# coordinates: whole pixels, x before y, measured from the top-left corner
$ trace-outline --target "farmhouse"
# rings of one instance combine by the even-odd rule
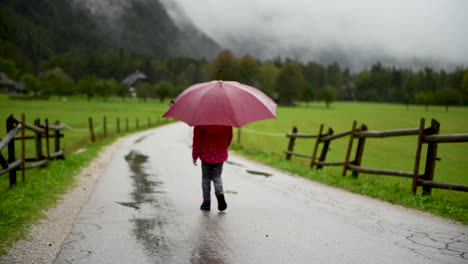
[[[343,99],[346,100],[355,101],[356,99],[356,85],[352,82],[348,82],[340,87],[342,91]]]
[[[18,94],[23,93],[27,93],[24,83],[11,80],[4,72],[0,72],[0,93],[16,93]]]
[[[129,93],[134,97],[138,96],[137,95],[136,87],[142,84],[146,83],[150,83],[150,82],[147,76],[143,73],[139,71],[137,71],[127,76],[121,83],[129,87]]]

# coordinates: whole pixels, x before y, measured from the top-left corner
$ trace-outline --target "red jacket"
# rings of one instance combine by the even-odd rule
[[[233,136],[232,127],[228,126],[219,126],[212,125],[208,126],[195,126],[193,135],[192,156],[193,160],[199,158],[203,161],[207,163],[214,164],[221,163],[227,160],[228,156],[228,147],[230,146]]]

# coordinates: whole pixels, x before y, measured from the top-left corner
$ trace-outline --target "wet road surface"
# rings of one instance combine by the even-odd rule
[[[111,162],[97,183],[94,193],[77,218],[70,235],[64,242],[54,263],[393,263],[468,263],[468,227],[423,213],[360,196],[284,173],[237,156],[231,155],[223,170],[223,179],[228,207],[225,212],[218,212],[216,200],[212,201],[211,212],[203,212],[198,209],[201,202],[201,168],[193,166],[191,159],[191,129],[183,123],[176,123],[136,135],[127,142],[114,155]]]

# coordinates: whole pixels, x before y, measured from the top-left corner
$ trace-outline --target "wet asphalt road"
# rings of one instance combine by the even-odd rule
[[[201,200],[201,168],[193,166],[191,159],[191,129],[183,123],[177,123],[136,135],[124,144],[114,157],[99,180],[94,193],[77,218],[70,235],[64,242],[55,263],[393,263],[468,263],[468,227],[415,211],[374,200],[283,173],[277,170],[231,155],[229,162],[224,165],[223,178],[228,208],[225,212],[218,212],[215,200],[209,213],[198,210]],[[252,170],[269,174],[266,176],[247,172]]]

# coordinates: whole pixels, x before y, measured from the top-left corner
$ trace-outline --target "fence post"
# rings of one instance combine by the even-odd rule
[[[354,164],[354,165],[358,166],[362,165],[361,164],[364,148],[366,138],[364,137],[360,137],[358,141],[358,142],[355,159]],[[368,129],[366,125],[364,123],[363,126],[362,124],[358,130],[359,131],[367,131]],[[353,171],[352,176],[353,178],[357,178],[359,174],[359,172],[355,171]]]
[[[42,153],[42,134],[39,132],[34,132],[35,134],[35,141],[36,153],[36,157],[37,161],[39,161],[43,159],[44,157]],[[34,126],[39,127],[41,127],[40,123],[40,119],[36,119],[34,122]]]
[[[327,140],[326,142],[325,140],[322,150],[319,160],[320,161],[325,161],[326,157],[329,147],[331,140]],[[327,132],[326,136],[329,136],[333,134],[334,132],[332,128],[329,128],[328,132]],[[323,167],[323,165],[317,165],[316,168],[318,169],[322,169]]]
[[[316,143],[315,143],[312,155],[310,164],[310,168],[314,168],[313,167],[315,164],[315,159],[319,144],[320,144],[320,140],[322,135],[323,127],[325,125],[321,124],[319,130],[319,132],[316,139]]]
[[[295,136],[291,136],[290,139],[288,146],[288,151],[292,152],[293,151],[296,138]],[[293,126],[292,133],[292,134],[296,134],[298,131],[297,127]],[[286,159],[289,160],[290,160],[292,155],[289,153],[286,154]]]
[[[128,133],[129,129],[129,125],[128,116],[126,119],[126,130]]]
[[[148,117],[148,128],[152,127],[151,126],[151,119],[152,118]]]
[[[237,130],[238,131],[237,136],[237,144],[240,145],[241,145],[241,129],[239,126]]]
[[[117,134],[121,133],[120,132],[120,120],[118,116],[116,120],[117,124]]]
[[[21,159],[22,178],[23,183],[24,181],[25,183],[26,175],[25,173],[26,169],[25,165],[26,153],[25,141],[26,121],[25,115],[23,112],[21,115],[21,152],[22,150]]]
[[[16,160],[15,153],[14,139],[12,139],[8,144],[8,163],[12,163]],[[13,115],[10,115],[7,119],[6,123],[7,133],[14,129],[16,121],[13,117]],[[9,174],[10,188],[17,183],[16,180],[16,170],[14,169],[9,171]]]
[[[346,173],[348,168],[350,155],[352,148],[354,138],[354,134],[356,127],[357,121],[353,121],[352,129],[351,132],[348,146],[345,159],[343,166],[343,169],[342,176],[346,176]]]
[[[436,142],[430,142],[429,144],[428,142],[426,161],[425,171],[423,179],[426,180],[432,181],[434,177],[435,163],[436,163],[438,143]],[[431,124],[431,126],[426,135],[439,134],[440,127],[440,123],[434,119],[432,119]],[[425,186],[423,185],[422,195],[431,195],[432,190],[432,186]]]
[[[91,138],[91,140],[94,144],[95,140],[95,135],[94,130],[92,117],[89,117],[89,126]]]
[[[107,120],[105,115],[103,118],[103,133],[104,137],[107,137]]]
[[[413,173],[412,184],[412,192],[415,194],[417,190],[419,173],[419,170],[421,155],[422,146],[424,133],[425,120],[426,119],[422,118],[420,120],[420,124],[418,136],[418,140],[416,153],[415,162]]]
[[[45,120],[45,129],[46,145],[46,152],[47,156],[46,156],[49,161],[50,159],[50,148],[49,131],[49,125],[47,117]]]
[[[55,150],[54,148],[55,152],[61,151],[60,150],[60,130],[57,129],[55,132]],[[60,124],[61,123],[57,120],[55,123],[56,126],[59,126]]]

